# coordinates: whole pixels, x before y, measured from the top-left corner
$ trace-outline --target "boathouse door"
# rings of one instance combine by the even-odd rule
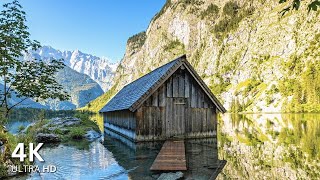
[[[173,98],[172,118],[170,124],[169,129],[169,133],[166,135],[169,136],[171,138],[183,137],[185,134],[185,120],[186,112],[185,114],[186,106],[186,98]]]

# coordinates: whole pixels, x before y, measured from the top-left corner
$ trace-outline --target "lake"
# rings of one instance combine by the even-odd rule
[[[219,118],[218,146],[216,139],[190,140],[186,142],[186,153],[189,170],[183,173],[186,178],[203,179],[208,179],[216,173],[216,166],[218,159],[227,161],[227,163],[217,179],[315,179],[320,178],[320,114],[225,114]],[[155,179],[159,177],[159,173],[148,171],[151,165],[160,149],[163,142],[135,144],[108,131],[103,142],[96,141],[84,146],[80,145],[81,143],[48,146],[41,149],[40,153],[46,161],[44,164],[49,165],[53,165],[57,166],[57,173],[48,174],[33,174],[13,179],[130,179]],[[101,118],[95,118],[102,129]],[[37,162],[38,165],[44,165],[41,163]]]

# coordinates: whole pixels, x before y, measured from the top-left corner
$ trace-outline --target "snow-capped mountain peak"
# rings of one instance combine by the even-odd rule
[[[77,49],[73,51],[62,51],[55,49],[50,46],[43,46],[34,52],[30,52],[34,57],[45,60],[45,59],[52,58],[58,59],[62,58],[65,60],[65,64],[76,71],[85,74],[89,76],[99,84],[104,91],[108,90],[112,84],[112,79],[117,68],[119,63],[112,63],[109,58],[103,57],[99,57],[89,54],[84,53]]]

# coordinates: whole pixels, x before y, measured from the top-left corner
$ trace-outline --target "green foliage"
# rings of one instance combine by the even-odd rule
[[[76,112],[74,116],[75,117],[76,117],[83,121],[90,119],[90,117],[93,113],[85,111],[82,111],[80,110]]]
[[[179,47],[182,47],[184,50],[184,44],[180,42],[180,41],[176,39],[177,40],[170,41],[166,46],[165,44],[164,51],[170,51]]]
[[[37,133],[52,133],[57,135],[61,138],[63,143],[65,143],[71,140],[72,139],[82,139],[88,130],[93,130],[97,132],[100,132],[99,126],[95,122],[90,119],[93,114],[91,112],[83,111],[77,111],[75,115],[74,116],[79,118],[80,119],[80,123],[75,125],[70,126],[66,126],[63,130],[58,128],[54,128],[51,131],[49,127],[54,127],[56,126],[51,124],[47,127],[46,125],[51,121],[46,119],[39,121],[38,121],[33,125],[28,128],[26,132],[26,136],[32,138],[30,139],[34,139]]]
[[[228,1],[223,8],[223,18],[215,25],[213,30],[216,35],[217,38],[219,39],[223,39],[226,35],[226,34],[235,29],[238,28],[239,24],[240,23],[242,19],[251,15],[254,13],[255,9],[251,6],[247,8],[240,8],[237,2],[232,1]]]
[[[235,93],[236,97],[232,99],[231,106],[231,112],[235,113],[238,112],[243,112],[253,103],[253,99],[259,97],[264,90],[265,90],[266,86],[263,82],[256,78],[251,78],[253,79],[248,79],[245,81],[239,83],[236,88]],[[245,101],[244,100],[240,101],[239,100],[236,95],[240,95],[241,93],[242,97],[247,97]],[[257,110],[260,111],[261,111],[261,109]],[[253,96],[250,98],[248,97]]]
[[[190,5],[194,5],[199,6],[203,4],[204,2],[201,0],[181,0],[180,2],[184,8],[185,8]]]
[[[296,11],[300,9],[301,5],[301,0],[292,0],[288,6],[287,6],[278,13],[282,14],[280,15],[283,16],[290,11],[295,10],[296,10]],[[318,0],[312,0],[308,5],[308,12],[313,11],[317,11],[320,6],[320,1]],[[288,0],[279,0],[279,4],[288,2]]]
[[[223,14],[226,15],[233,17],[238,13],[238,11],[240,8],[237,2],[233,1],[228,1],[230,2],[227,2],[223,8]]]
[[[256,90],[256,89],[262,82],[257,79],[251,79],[248,84],[246,88],[245,88],[243,92],[245,96],[246,95],[247,95],[254,90]]]
[[[11,163],[18,166],[28,165],[30,165],[32,164],[29,160],[28,158],[23,161],[25,162],[20,162],[19,159],[13,158],[12,159],[11,155],[18,143],[23,143],[28,144],[32,142],[33,142],[33,138],[27,135],[17,135],[15,136],[7,132],[4,132],[1,125],[0,130],[0,142],[1,140],[4,144],[3,146],[5,147],[4,152],[0,154],[0,177],[7,177],[7,171],[8,167],[6,165],[8,164],[4,163],[9,161],[13,162]],[[25,147],[25,152],[29,152],[28,147]]]
[[[275,84],[273,84],[270,89],[271,90],[267,91],[267,94],[271,94],[270,95],[279,93],[279,90]]]
[[[31,137],[35,137],[36,133],[41,130],[43,130],[43,126],[49,122],[49,120],[45,120],[41,121],[38,121],[33,125],[28,128],[26,132],[27,135]]]
[[[174,55],[180,55],[185,53],[185,48],[184,44],[177,39],[172,41],[171,41],[167,44],[164,46],[164,52],[169,52],[173,54]]]
[[[73,115],[77,112],[74,110],[61,110],[57,111],[53,110],[47,110],[41,109],[41,110],[33,108],[15,108],[17,109],[13,109],[11,113],[9,114],[8,121],[23,121],[30,120],[28,121],[37,120],[50,119],[54,117],[60,117],[75,116]]]
[[[284,79],[279,81],[279,92],[285,97],[287,97],[293,94],[294,88],[296,85],[297,87],[296,80],[294,79],[290,79],[286,78]]]
[[[54,75],[58,70],[64,67],[63,60],[57,60],[53,59],[48,63],[38,60],[19,61],[19,58],[29,49],[35,50],[40,47],[39,42],[30,40],[30,34],[26,25],[26,15],[18,1],[14,0],[13,2],[4,4],[3,9],[0,13],[0,76],[3,81],[4,86],[0,91],[0,105],[5,110],[4,114],[7,118],[11,110],[28,98],[33,98],[37,100],[50,98],[55,99],[65,100],[70,97],[62,90],[62,86],[55,80]],[[9,104],[9,100],[14,92],[18,92],[17,97],[20,97],[22,100],[12,105]]]
[[[142,32],[141,32],[132,36],[128,39],[127,44],[130,44],[133,50],[134,49],[138,49],[143,46],[143,45],[145,42],[147,35],[146,37],[146,32],[144,31]]]
[[[259,138],[257,134],[252,132],[248,132],[250,131],[247,129],[246,129],[245,128],[244,133],[245,136],[248,140],[246,144],[250,146],[257,146],[259,144],[263,143]]]
[[[266,105],[269,105],[274,102],[274,98],[273,98],[270,96],[266,96],[265,101],[266,101]]]
[[[211,3],[207,8],[207,9],[201,12],[200,15],[201,19],[203,19],[207,17],[216,17],[219,13],[219,7],[216,5]]]
[[[320,64],[316,57],[318,52],[320,36],[316,34],[314,40],[310,42],[310,46],[305,50],[304,54],[297,56],[296,55],[292,56],[287,62],[283,64],[284,68],[293,78],[285,78],[279,82],[279,91],[282,95],[287,97],[292,95],[292,100],[287,102],[285,108],[284,106],[283,111],[288,112],[320,112]],[[314,60],[304,61],[305,56],[315,57]]]
[[[199,11],[199,7],[197,6],[202,6],[200,5],[204,4],[204,1],[200,0],[180,0],[178,3],[179,5],[180,3],[183,9],[187,9],[187,7],[191,7],[190,8],[188,12],[189,13],[197,13]]]
[[[96,131],[99,132],[100,132],[99,125],[98,127],[97,122],[91,120],[91,117],[95,115],[91,113],[93,112],[89,112],[79,111],[76,116],[77,118],[78,116],[81,120],[80,126],[85,128],[87,130],[91,130],[91,129]],[[79,114],[83,114],[81,115],[79,117]]]
[[[158,19],[167,9],[168,8],[172,5],[172,4],[171,0],[166,0],[166,3],[165,4],[157,14],[153,17],[152,21],[154,21]]]
[[[231,104],[230,112],[234,113],[241,112],[244,110],[240,103],[238,98],[233,98]]]
[[[0,159],[0,177],[6,177],[7,175],[7,174],[8,166],[7,168],[4,164],[6,163],[4,162]]]
[[[84,138],[84,136],[86,132],[83,128],[77,127],[73,127],[75,128],[72,128],[69,134],[69,136],[73,139],[80,139]]]
[[[266,120],[267,128],[261,126],[261,124],[256,122],[256,115],[246,114],[230,114],[232,126],[234,131],[228,139],[228,134],[222,134],[221,132],[217,134],[220,152],[219,157],[222,155],[222,157],[232,164],[232,170],[236,170],[242,172],[247,172],[239,169],[243,167],[243,163],[238,159],[248,159],[252,165],[266,172],[286,166],[294,171],[298,171],[302,170],[304,175],[296,177],[301,178],[310,178],[319,176],[319,172],[317,167],[317,163],[320,158],[320,139],[318,138],[320,134],[320,127],[319,114],[308,114],[297,113],[295,114],[282,114],[282,121],[272,115],[263,115],[264,119],[269,116]],[[234,143],[247,148],[251,158],[248,158],[248,153],[240,153],[237,146],[233,146]],[[220,118],[218,130],[223,131],[223,119]],[[268,140],[270,134],[274,139],[267,143],[262,143]],[[269,176],[268,179],[275,179],[279,176],[276,173],[276,176]],[[226,148],[231,149],[231,153],[224,153]],[[281,159],[274,159],[275,154]],[[269,153],[265,153],[267,147]],[[229,139],[229,143],[224,141]],[[281,124],[275,123],[277,122],[281,122]],[[222,139],[220,134],[224,137]]]
[[[5,117],[4,111],[5,113],[5,109],[1,107],[0,108],[0,127],[2,123],[3,124],[7,124],[8,119],[9,118]]]
[[[213,82],[213,81],[209,84],[209,88],[213,93],[214,94],[219,96],[221,93],[225,92],[230,85],[231,85],[230,81],[227,81],[225,80],[221,77],[215,77],[220,80],[217,82]],[[222,99],[220,99],[220,101],[221,102],[223,102]]]
[[[231,106],[230,110],[232,113],[245,112],[247,107],[250,106],[251,102],[250,100],[245,101],[241,101],[241,103],[238,97],[234,97],[236,98],[233,98],[231,102]]]
[[[192,54],[190,59],[192,59],[192,62],[191,63],[193,67],[197,67],[199,63],[204,51],[205,51],[206,45],[206,43],[201,43],[200,48],[197,48],[193,54]]]
[[[315,0],[311,2],[308,6],[308,12],[312,11],[311,10],[315,11],[319,10],[317,9],[320,8],[320,1],[319,0]]]
[[[21,125],[18,127],[18,132],[22,132],[25,128],[25,126]]]

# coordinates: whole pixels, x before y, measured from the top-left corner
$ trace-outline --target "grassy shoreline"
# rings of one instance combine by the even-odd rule
[[[16,146],[20,143],[28,144],[31,143],[36,143],[36,137],[38,133],[53,134],[59,137],[60,141],[57,143],[45,143],[45,146],[55,146],[59,144],[70,145],[80,149],[86,149],[89,147],[90,141],[85,138],[86,133],[91,130],[101,134],[101,132],[98,126],[94,121],[90,120],[90,113],[86,112],[72,111],[72,118],[77,118],[79,122],[75,124],[61,128],[59,127],[55,127],[54,123],[49,123],[54,121],[56,119],[46,119],[38,120],[28,127],[19,127],[20,133],[14,135],[9,132],[0,125],[0,140],[3,145],[4,146],[0,146],[0,151],[4,151],[0,155],[0,178],[2,178],[19,175],[20,174],[9,174],[8,169],[8,165],[32,165],[33,163],[28,161],[27,157],[24,162],[20,162],[18,158],[12,158],[11,155]],[[25,147],[25,152],[29,152],[28,147]]]

